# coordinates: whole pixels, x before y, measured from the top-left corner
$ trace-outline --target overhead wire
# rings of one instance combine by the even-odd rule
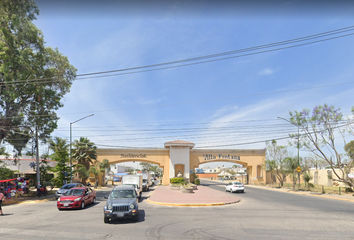
[[[337,34],[349,32],[354,30],[354,26],[347,26],[349,27],[342,28],[320,33],[298,38],[267,44],[241,49],[225,52],[207,55],[191,58],[161,63],[135,67],[114,70],[80,74],[76,74],[76,80],[82,80],[86,79],[106,77],[129,74],[151,71],[187,66],[211,62],[229,59],[232,58],[241,57],[258,54],[275,51],[307,45],[316,43],[335,39],[350,36],[354,34],[354,33],[350,33],[342,35],[318,40],[295,45],[261,51],[245,54],[209,60],[171,66],[159,68],[150,69],[139,71],[135,71],[131,72],[132,70],[148,68],[174,64],[218,57],[228,55],[252,51],[290,44],[293,43],[331,36]],[[11,82],[7,82],[7,84],[16,84],[41,83],[45,82],[49,83],[59,81],[57,80],[46,81],[51,79],[49,78],[38,79],[16,80]],[[114,72],[124,72],[117,74],[103,75],[101,74],[112,73]],[[87,76],[91,76],[93,75],[100,75],[102,76],[84,77]]]

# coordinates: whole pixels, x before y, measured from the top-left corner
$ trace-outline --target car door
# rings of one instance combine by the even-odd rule
[[[93,197],[94,199],[93,194],[93,193],[91,189],[89,187],[88,190],[88,197],[89,203],[92,203],[93,201]]]

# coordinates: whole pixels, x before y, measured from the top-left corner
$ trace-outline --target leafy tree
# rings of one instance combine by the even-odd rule
[[[150,163],[146,162],[142,162],[140,163],[141,169],[143,172],[147,172],[145,171],[150,172],[153,165]]]
[[[70,89],[72,83],[76,75],[76,70],[73,66],[69,64],[68,58],[64,56],[56,49],[46,47],[42,33],[32,22],[40,12],[32,0],[2,0],[0,3],[0,91],[1,95],[0,108],[0,126],[7,126],[0,128],[0,143],[4,140],[13,145],[17,149],[20,154],[22,149],[33,135],[34,128],[38,126],[38,134],[41,139],[47,138],[54,130],[57,126],[58,117],[55,111],[62,107],[61,99]]]
[[[97,148],[89,139],[84,137],[80,137],[80,139],[74,141],[74,150],[72,156],[73,162],[75,162],[80,165],[75,166],[73,167],[77,167],[81,169],[81,170],[76,172],[81,173],[81,175],[82,183],[86,183],[86,181],[89,176],[89,174],[84,173],[83,169],[80,168],[84,167],[86,171],[89,171],[91,163],[92,164],[96,164],[97,158]]]
[[[3,164],[0,164],[0,180],[4,180],[13,178],[14,176],[14,171],[10,170],[12,169],[7,168],[7,165],[5,163],[1,163]]]
[[[325,160],[332,170],[333,174],[337,177],[337,181],[342,182],[353,188],[354,184],[353,179],[348,178],[347,173],[350,172],[353,166],[353,160],[345,161],[337,148],[336,144],[335,133],[340,132],[339,129],[343,127],[340,123],[343,116],[339,109],[335,109],[335,107],[325,104],[322,106],[317,106],[311,111],[307,109],[303,109],[303,111],[299,112],[298,111],[290,112],[290,120],[292,124],[297,126],[301,129],[301,133],[299,136],[295,135],[291,135],[292,137],[296,136],[301,140],[302,146],[305,150],[309,151],[319,158]]]
[[[45,155],[39,163],[40,181],[42,185],[45,185],[45,183],[50,182],[52,179],[52,175],[50,172],[53,170],[51,166],[50,167],[46,158],[46,156]],[[32,162],[28,165],[33,168],[33,171],[37,171],[36,170],[37,165],[36,162]]]
[[[58,137],[53,138],[55,139],[49,141],[49,149],[53,151],[54,152],[51,156],[52,160],[56,161],[57,163],[55,167],[53,168],[53,172],[56,173],[56,177],[53,180],[55,186],[60,187],[64,184],[64,182],[70,181],[70,166],[68,166],[69,160],[69,155],[68,150],[69,146],[66,142],[66,140]]]
[[[296,186],[298,172],[296,170],[298,166],[298,162],[299,162],[297,157],[286,157],[284,160],[288,174],[291,176],[293,183],[293,190],[295,190],[295,184]]]
[[[303,178],[305,182],[306,184],[307,182],[308,188],[309,190],[310,188],[310,184],[309,183],[313,178],[310,174],[310,172],[309,171],[305,171],[303,174]]]
[[[275,161],[271,163],[275,165],[273,170],[275,175],[279,181],[282,187],[285,179],[289,172],[285,164],[286,162],[283,160],[287,157],[288,153],[287,148],[286,146],[278,146],[276,140],[272,140],[271,142],[267,142],[266,145],[266,150],[267,148],[266,155],[266,160]]]
[[[328,164],[324,159],[322,159],[315,155],[313,155],[311,156],[306,158],[310,166],[308,167],[314,167],[316,170],[325,168]]]
[[[267,160],[265,161],[266,167],[266,171],[269,171],[271,175],[271,187],[273,187],[273,183],[276,175],[276,167],[277,169],[276,161],[274,160]]]

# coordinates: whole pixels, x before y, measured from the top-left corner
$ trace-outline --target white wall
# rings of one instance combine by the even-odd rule
[[[174,165],[179,164],[184,164],[184,176],[182,177],[189,178],[190,178],[190,149],[189,147],[179,148],[175,148],[171,147],[170,150],[170,178],[176,177],[175,176],[175,169]]]

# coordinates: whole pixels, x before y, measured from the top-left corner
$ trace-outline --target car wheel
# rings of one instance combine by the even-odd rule
[[[92,204],[96,204],[96,197],[94,197],[92,203]]]
[[[134,216],[134,221],[137,222],[138,222],[139,218],[139,215],[138,214]]]
[[[109,223],[109,218],[108,217],[104,217],[104,223]]]
[[[85,207],[85,202],[83,200],[81,204],[81,209],[84,209]]]
[[[59,211],[63,210],[59,208],[58,208]]]
[[[242,190],[241,193],[244,193],[244,190]]]

